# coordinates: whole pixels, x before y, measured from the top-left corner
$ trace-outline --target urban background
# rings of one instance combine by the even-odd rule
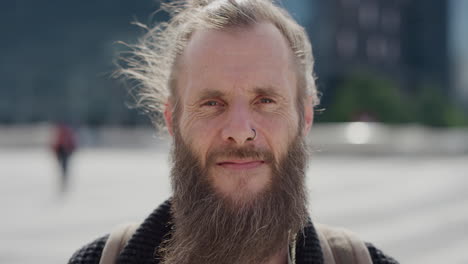
[[[309,137],[313,152],[307,173],[310,213],[313,221],[348,228],[403,263],[421,264],[434,263],[468,264],[468,191],[468,0],[277,0],[306,28],[312,41],[318,88],[322,96]],[[156,207],[171,195],[169,158],[170,140],[156,130],[146,116],[134,106],[130,84],[112,77],[119,54],[128,50],[120,41],[132,44],[146,32],[131,22],[136,21],[151,25],[169,19],[164,12],[153,12],[159,8],[158,0],[16,0],[0,2],[0,210],[3,214],[0,229],[0,263],[20,264],[31,263],[64,263],[81,246],[127,222],[141,222]]]
[[[416,123],[432,126],[467,126],[468,96],[468,19],[466,15],[468,4],[465,0],[353,0],[284,0],[280,1],[307,30],[313,43],[318,87],[322,94],[322,103],[318,108],[317,122],[336,122],[366,120],[394,123]],[[65,121],[76,126],[85,125],[93,126],[114,125],[134,126],[150,124],[149,120],[131,107],[133,100],[129,95],[129,87],[125,83],[112,78],[118,54],[127,49],[117,41],[133,43],[145,32],[130,22],[137,20],[144,23],[153,24],[168,18],[164,12],[153,14],[151,10],[158,10],[159,3],[153,0],[47,1],[19,0],[3,2],[0,14],[2,37],[0,44],[0,124],[9,124]]]

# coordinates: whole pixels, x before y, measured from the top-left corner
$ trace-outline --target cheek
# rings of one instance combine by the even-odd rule
[[[277,158],[284,156],[287,149],[289,145],[294,138],[297,133],[298,127],[298,115],[294,112],[288,112],[290,113],[281,112],[273,115],[267,118],[265,116],[259,119],[258,125],[260,125],[261,129],[264,133],[266,141],[270,148],[274,153]]]
[[[192,149],[199,158],[203,166],[205,165],[205,161],[208,150],[212,144],[212,142],[215,138],[216,133],[216,129],[215,125],[213,121],[201,121],[197,119],[190,116],[186,116],[181,118],[180,127],[180,133],[182,137],[188,145],[192,147]]]

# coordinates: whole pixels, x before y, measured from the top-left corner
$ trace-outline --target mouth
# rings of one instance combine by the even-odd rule
[[[217,165],[222,167],[226,169],[236,170],[240,170],[253,169],[262,166],[266,162],[262,160],[226,160],[228,161],[224,161],[216,163]]]

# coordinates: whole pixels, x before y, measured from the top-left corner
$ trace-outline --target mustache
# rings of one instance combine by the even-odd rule
[[[275,162],[274,154],[270,150],[258,148],[251,146],[247,146],[245,147],[225,147],[214,150],[209,152],[207,156],[207,164],[208,166],[216,164],[216,161],[219,161],[221,159],[255,159],[262,160],[268,164]]]

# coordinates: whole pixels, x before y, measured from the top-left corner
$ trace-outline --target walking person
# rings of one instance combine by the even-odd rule
[[[59,123],[55,128],[54,140],[52,146],[52,148],[57,159],[60,169],[59,188],[62,193],[66,191],[68,186],[69,176],[69,160],[76,148],[76,139],[73,130],[69,126],[64,123]]]

